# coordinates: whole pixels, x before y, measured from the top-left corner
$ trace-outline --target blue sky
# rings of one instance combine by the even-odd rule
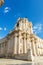
[[[2,7],[0,7],[0,39],[6,36],[9,32],[9,31],[13,29],[17,19],[19,18],[17,17],[22,17],[20,18],[24,17],[28,18],[29,21],[32,21],[34,34],[35,34],[41,38],[43,39],[43,0],[4,0],[4,3]]]

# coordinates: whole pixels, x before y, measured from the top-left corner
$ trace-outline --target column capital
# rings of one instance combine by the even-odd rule
[[[28,37],[26,38],[29,38],[29,34],[25,35]]]
[[[17,37],[17,33],[16,34],[15,32],[14,37]]]

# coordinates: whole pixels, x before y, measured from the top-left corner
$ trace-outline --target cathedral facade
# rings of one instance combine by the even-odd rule
[[[13,30],[10,31],[8,35],[4,38],[0,40],[0,57],[3,57],[10,58],[8,57],[13,58],[25,60],[27,60],[32,61],[36,58],[34,57],[43,56],[43,40],[41,39],[33,33],[32,24],[32,22],[29,22],[27,18],[19,18],[16,23]]]

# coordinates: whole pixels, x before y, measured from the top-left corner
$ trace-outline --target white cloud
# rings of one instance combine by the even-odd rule
[[[2,28],[3,27],[0,27],[0,31],[4,31],[2,30],[6,31],[8,29],[6,27]]]
[[[4,13],[8,13],[9,12],[11,8],[9,7],[5,7],[4,9]]]
[[[37,25],[33,26],[33,33],[37,34],[42,32],[42,24],[35,24]]]
[[[0,31],[4,29],[0,27]]]
[[[7,29],[5,26],[4,30],[6,31]]]

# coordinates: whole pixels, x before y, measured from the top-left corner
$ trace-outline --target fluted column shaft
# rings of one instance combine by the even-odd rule
[[[37,56],[35,46],[34,40],[32,40],[32,43],[33,53],[36,57]]]
[[[14,54],[17,54],[17,37],[15,33],[14,42]]]
[[[21,39],[21,33],[19,31],[18,40],[18,54],[20,54],[20,45],[21,41],[20,43]]]
[[[23,45],[23,53],[26,53],[27,52],[26,43],[26,35],[24,33],[24,37],[23,42],[24,40]]]
[[[36,46],[36,52],[38,56],[38,46],[36,42],[35,48]]]
[[[30,45],[30,41],[29,34],[27,34],[27,41],[26,39],[27,43],[26,41],[27,47],[27,49],[29,49],[31,44]]]

